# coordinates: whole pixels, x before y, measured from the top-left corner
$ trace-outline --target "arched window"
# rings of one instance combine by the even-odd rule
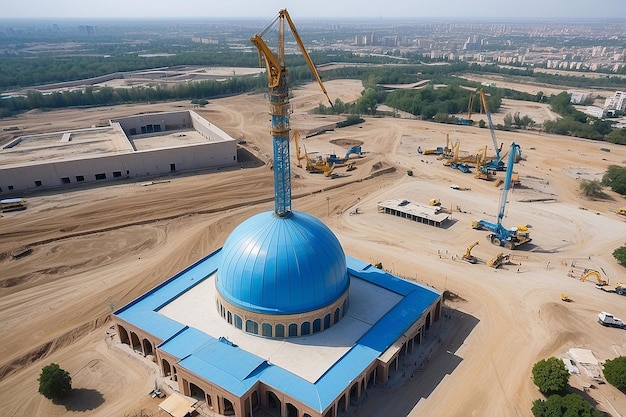
[[[297,336],[298,335],[297,332],[298,328],[297,324],[293,323],[289,325],[289,337]]]
[[[236,314],[235,313],[234,319],[235,317],[235,327],[239,329],[242,329],[242,318]]]
[[[227,317],[227,322],[230,324],[232,324],[232,313],[229,311],[228,310]]]
[[[277,338],[281,338],[285,337],[285,329],[283,324],[276,324],[275,329],[275,337]]]
[[[317,333],[317,332],[321,331],[321,320],[318,318],[313,321],[313,333]]]
[[[334,324],[336,324],[339,320],[339,308],[337,308],[334,313]]]
[[[247,320],[246,323],[246,332],[254,334],[258,334],[258,323],[252,320]]]
[[[330,321],[331,317],[330,314],[327,314],[324,318],[324,329],[328,329],[329,328],[331,324]]]
[[[303,322],[301,325],[301,335],[306,335],[310,334],[310,322]]]
[[[269,323],[263,323],[262,326],[262,336],[267,337],[272,337],[272,325]]]

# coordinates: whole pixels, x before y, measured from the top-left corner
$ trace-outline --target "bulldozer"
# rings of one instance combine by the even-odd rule
[[[475,246],[479,244],[478,240],[477,242],[475,242],[469,246],[467,248],[465,252],[462,256],[462,259],[470,263],[475,264],[478,262],[478,258],[472,255],[471,256],[471,251]]]
[[[495,269],[496,269],[503,265],[505,263],[509,262],[510,260],[510,254],[505,255],[502,253],[500,253],[496,255],[496,257],[488,261],[487,265]]]

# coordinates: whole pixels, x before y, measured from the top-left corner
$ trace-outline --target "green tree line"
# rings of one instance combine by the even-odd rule
[[[611,122],[593,117],[579,111],[570,103],[570,95],[566,92],[562,92],[557,95],[550,98],[549,102],[552,110],[562,117],[556,120],[546,120],[543,124],[544,130],[549,133],[585,138],[596,140],[604,140],[618,144],[626,144],[626,130],[622,129],[613,129]]]

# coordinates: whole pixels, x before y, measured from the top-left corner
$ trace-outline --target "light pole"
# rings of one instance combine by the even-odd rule
[[[329,211],[330,213],[329,204],[330,197],[328,196],[326,197],[327,201],[327,217],[329,217]]]

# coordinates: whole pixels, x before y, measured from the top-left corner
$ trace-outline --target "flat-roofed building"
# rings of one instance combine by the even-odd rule
[[[110,120],[109,126],[23,136],[14,139],[0,149],[0,195],[43,188],[59,187],[98,181],[137,178],[232,165],[237,163],[237,144],[235,140],[219,128],[192,111],[143,114]]]

